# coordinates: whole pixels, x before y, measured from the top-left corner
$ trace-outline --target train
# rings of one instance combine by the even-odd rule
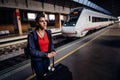
[[[67,19],[63,25],[61,29],[61,31],[63,35],[63,36],[68,37],[82,37],[84,36],[91,30],[97,29],[107,26],[116,22],[117,18],[113,16],[102,13],[94,10],[83,7],[76,7],[78,8],[73,8],[70,12],[67,17]]]

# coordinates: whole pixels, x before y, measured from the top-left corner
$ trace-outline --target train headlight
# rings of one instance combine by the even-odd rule
[[[72,25],[75,26],[75,24]]]
[[[66,24],[63,24],[63,26],[66,26]]]

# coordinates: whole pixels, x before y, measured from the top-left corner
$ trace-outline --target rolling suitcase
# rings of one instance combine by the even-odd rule
[[[47,75],[44,75],[44,80],[72,80],[72,72],[68,70],[70,69],[66,66],[60,63],[58,65],[54,66],[54,57],[53,60],[53,68],[51,69],[55,69],[49,72],[45,74]]]

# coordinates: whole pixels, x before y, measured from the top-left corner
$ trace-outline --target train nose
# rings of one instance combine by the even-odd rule
[[[76,32],[75,28],[67,27],[68,28],[64,27],[62,29],[62,33],[73,34],[77,34],[77,30]]]

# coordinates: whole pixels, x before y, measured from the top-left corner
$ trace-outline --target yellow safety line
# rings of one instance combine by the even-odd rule
[[[55,64],[59,62],[70,55],[74,53],[83,47],[87,45],[102,35],[106,32],[109,30],[106,31],[98,36],[97,36],[91,40],[77,48],[67,54],[59,59],[55,61]],[[53,64],[49,65],[52,66],[52,65]]]
[[[108,31],[107,29],[106,31],[101,34],[98,36],[97,36],[91,40],[77,48],[72,51],[68,53],[64,56],[55,61],[55,64],[61,61],[70,55],[74,53],[80,49],[87,45],[99,37]],[[31,80],[34,76],[35,78],[36,74],[34,74],[32,75],[25,80]],[[52,66],[52,64],[49,65]]]

